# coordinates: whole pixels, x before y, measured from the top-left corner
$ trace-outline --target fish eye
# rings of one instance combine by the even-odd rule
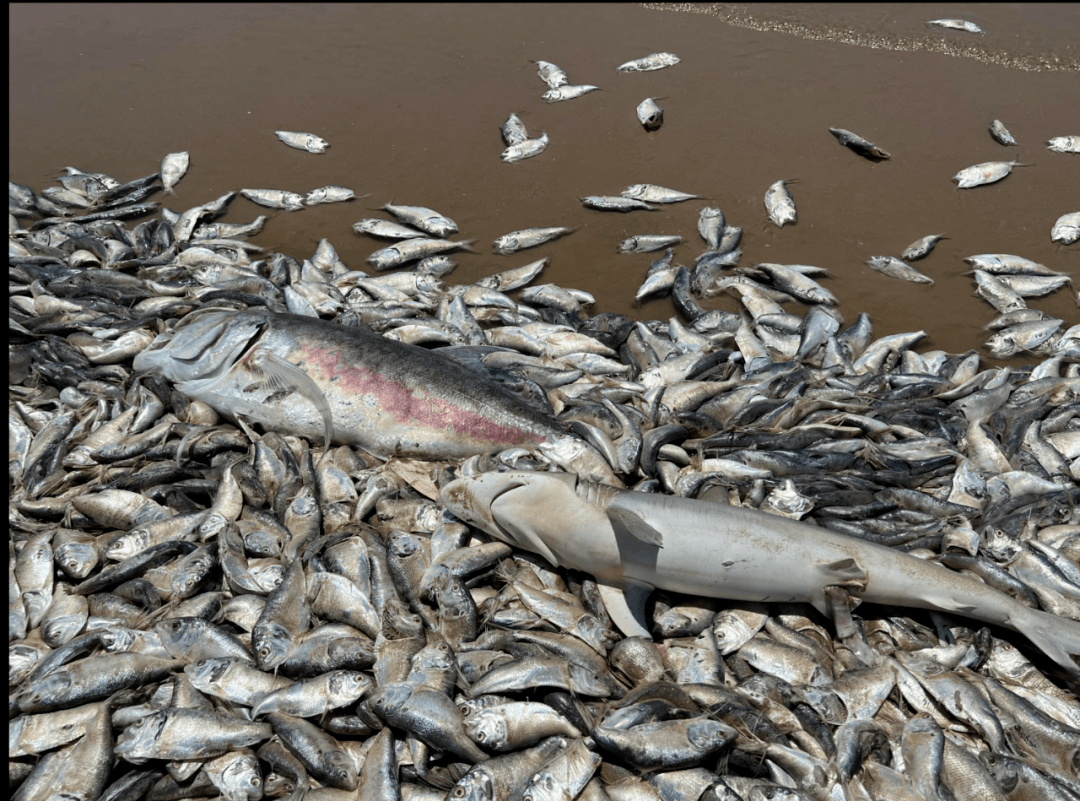
[[[454,788],[453,795],[458,798],[461,798],[465,796],[465,788],[461,787],[462,786],[458,786]]]

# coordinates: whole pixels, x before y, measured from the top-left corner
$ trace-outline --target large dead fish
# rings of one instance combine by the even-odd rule
[[[1002,592],[949,569],[884,546],[763,512],[667,495],[623,491],[591,484],[567,473],[493,472],[455,480],[441,489],[441,501],[454,515],[507,543],[541,555],[553,564],[594,574],[610,617],[627,636],[650,636],[644,617],[645,601],[654,588],[702,596],[747,601],[806,601],[828,616],[834,611],[838,587],[860,601],[945,611],[1000,625],[1021,633],[1073,675],[1080,675],[1080,623],[1027,607]]]
[[[303,316],[255,311],[236,312],[211,309],[189,315],[171,332],[161,335],[133,361],[136,370],[157,372],[177,383],[177,390],[234,420],[239,415],[272,430],[356,446],[380,456],[396,455],[440,459],[537,445],[562,432],[554,420],[529,407],[493,381],[431,351],[349,327]]]

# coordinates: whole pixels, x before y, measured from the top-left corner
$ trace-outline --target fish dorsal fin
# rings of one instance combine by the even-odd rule
[[[269,388],[273,391],[292,389],[298,392],[315,406],[324,421],[324,455],[329,449],[333,428],[333,419],[331,410],[325,395],[311,377],[298,367],[266,350],[259,348],[254,351],[246,364],[253,374],[264,378]]]
[[[663,549],[663,538],[661,533],[634,512],[624,509],[609,506],[606,513],[613,526],[617,524],[628,532],[635,538],[642,542]]]
[[[624,635],[628,637],[638,636],[651,640],[652,636],[647,627],[645,616],[645,604],[654,587],[649,584],[624,580],[620,587],[601,583],[597,585],[602,599],[611,619]]]

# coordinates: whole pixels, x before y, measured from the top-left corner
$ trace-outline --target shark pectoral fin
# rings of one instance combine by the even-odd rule
[[[663,541],[662,534],[635,513],[627,510],[608,507],[606,513],[613,526],[617,525],[628,532],[635,538],[642,542],[663,549]]]
[[[868,574],[858,563],[854,558],[849,557],[828,563],[819,563],[816,568],[825,575],[825,585],[832,585],[846,588],[856,593],[864,589],[868,580]]]
[[[619,587],[601,583],[597,585],[602,599],[610,617],[623,634],[628,637],[642,637],[652,640],[652,635],[648,629],[645,618],[645,604],[654,587],[644,583],[626,581]]]

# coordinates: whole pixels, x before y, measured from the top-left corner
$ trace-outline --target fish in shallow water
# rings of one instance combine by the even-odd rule
[[[960,19],[953,19],[939,19],[928,21],[927,25],[965,31],[973,33],[982,34],[985,32],[978,26],[972,22]]]
[[[172,332],[162,335],[135,359],[135,370],[152,370],[177,383],[178,390],[231,418],[240,415],[274,430],[360,447],[375,454],[450,458],[542,443],[547,437],[562,433],[554,421],[529,407],[483,376],[462,371],[460,365],[425,349],[393,341],[353,328],[298,315],[211,310],[186,317]]]
[[[794,224],[796,220],[796,207],[792,196],[784,180],[779,180],[770,186],[765,196],[765,205],[770,218],[777,226],[782,227],[788,223]]]
[[[673,66],[679,63],[680,59],[672,53],[662,52],[664,53],[654,53],[642,58],[637,59],[626,62],[616,68],[618,72],[634,72],[653,71]]]
[[[311,153],[318,154],[324,153],[329,146],[327,141],[313,134],[301,132],[279,131],[275,131],[275,135],[284,143],[289,146],[296,149],[304,150]]]
[[[460,519],[505,542],[541,555],[554,565],[580,570],[594,575],[611,618],[627,636],[650,636],[644,618],[645,601],[654,588],[702,596],[747,601],[806,601],[828,616],[836,609],[838,588],[861,601],[934,610],[971,617],[1018,631],[1074,676],[1080,675],[1080,623],[1030,608],[978,581],[888,547],[758,511],[672,496],[622,491],[585,482],[573,474],[516,472],[482,474],[456,480],[441,488],[441,503]],[[543,514],[544,509],[559,509],[558,515]]]
[[[886,160],[891,158],[890,154],[874,144],[863,138],[845,129],[829,127],[829,131],[836,137],[841,144],[870,160]]]

